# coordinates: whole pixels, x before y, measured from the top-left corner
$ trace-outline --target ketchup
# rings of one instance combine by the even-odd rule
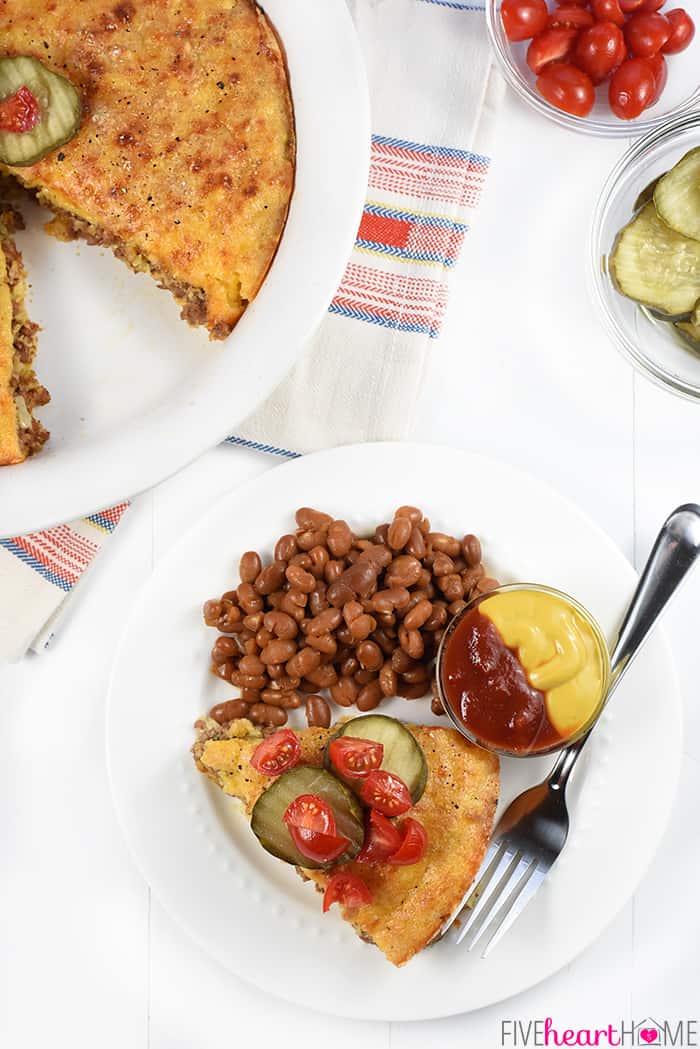
[[[445,647],[442,671],[442,688],[445,698],[456,715],[476,738],[489,746],[518,753],[549,749],[562,741],[562,737],[551,724],[547,716],[544,693],[531,686],[515,649],[507,647],[493,622],[479,611],[477,606],[465,614],[452,633]]]

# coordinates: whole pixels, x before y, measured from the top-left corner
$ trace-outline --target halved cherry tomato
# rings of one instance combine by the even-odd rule
[[[588,27],[593,25],[594,19],[590,11],[583,7],[574,5],[563,5],[556,8],[550,13],[547,24],[550,28],[560,26],[579,29]]]
[[[368,775],[363,784],[360,795],[365,804],[372,808],[389,817],[401,815],[412,806],[412,799],[407,786],[399,777],[383,770],[375,770]]]
[[[675,54],[684,50],[691,42],[695,34],[695,28],[693,20],[684,9],[672,9],[666,13],[666,18],[671,28],[670,35],[661,49],[664,54]]]
[[[40,122],[41,114],[39,103],[36,97],[28,87],[22,86],[15,93],[0,101],[0,131],[15,133],[24,133],[32,130]]]
[[[589,76],[575,66],[568,63],[557,63],[546,67],[538,77],[536,83],[537,90],[551,104],[572,115],[584,117],[590,112],[595,101],[595,89]]]
[[[383,759],[384,748],[382,743],[360,738],[342,736],[332,740],[329,746],[329,754],[331,762],[341,776],[352,779],[363,779],[372,771],[380,767]]]
[[[284,822],[291,828],[310,830],[320,834],[332,836],[336,834],[336,822],[332,811],[328,804],[319,797],[312,794],[303,794],[294,799],[288,807],[283,816]]]
[[[619,0],[620,6],[622,10],[626,14],[628,14],[639,9],[643,0]]]
[[[301,745],[295,733],[289,729],[282,729],[265,738],[256,748],[251,758],[251,764],[258,772],[271,776],[276,776],[297,764],[301,756]]]
[[[419,861],[425,854],[428,843],[428,836],[423,825],[413,818],[408,817],[402,823],[403,838],[401,844],[397,851],[388,858],[388,863],[395,866],[410,865]]]
[[[293,826],[289,826],[289,832],[296,847],[305,857],[319,863],[331,863],[339,858],[346,850],[349,844],[349,840],[341,835],[319,833],[313,830]]]
[[[578,33],[576,29],[560,27],[546,29],[539,33],[531,42],[527,50],[526,59],[529,68],[537,75],[550,63],[562,60],[569,56],[574,46]]]
[[[384,862],[401,847],[402,840],[400,832],[386,817],[376,810],[371,809],[366,819],[364,844],[355,862],[363,863]]]
[[[671,25],[663,15],[653,12],[637,12],[628,19],[624,29],[624,38],[630,53],[636,57],[650,57],[658,52],[668,40],[671,33]]]
[[[580,34],[573,52],[572,61],[591,78],[594,84],[602,83],[626,57],[626,52],[623,34],[619,27],[610,22],[599,22]]]
[[[323,905],[323,913],[327,912],[333,904],[337,902],[349,909],[353,909],[372,902],[372,897],[370,891],[365,883],[357,876],[348,872],[339,872],[331,877],[324,894]]]
[[[520,41],[532,38],[546,26],[548,14],[545,0],[503,0],[501,7],[501,17],[506,35],[510,41]]]
[[[653,105],[658,99],[662,93],[666,84],[668,74],[666,61],[664,57],[661,53],[657,54],[646,60],[651,69],[654,76],[655,84],[655,92],[648,106]]]
[[[633,58],[623,62],[613,74],[609,85],[608,94],[610,106],[614,114],[621,119],[633,119],[652,103],[656,88],[655,78],[647,59]]]
[[[592,0],[591,5],[591,10],[597,21],[604,22],[610,22],[619,27],[623,26],[625,22],[625,14],[620,6],[619,0]]]

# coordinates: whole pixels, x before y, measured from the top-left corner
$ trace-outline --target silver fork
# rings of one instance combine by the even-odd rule
[[[456,939],[470,950],[480,943],[483,958],[489,953],[537,892],[565,845],[569,828],[569,816],[566,803],[566,784],[592,730],[560,752],[550,775],[545,781],[523,792],[512,802],[499,820],[474,885],[443,928],[443,935],[464,909],[467,915]],[[686,504],[676,509],[665,522],[657,538],[621,625],[611,658],[611,682],[607,702],[669,600],[685,577],[700,553],[700,505]]]

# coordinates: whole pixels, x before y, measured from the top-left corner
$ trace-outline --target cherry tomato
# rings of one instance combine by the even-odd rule
[[[531,70],[537,75],[551,62],[559,61],[568,57],[573,48],[578,34],[578,30],[562,27],[545,29],[532,40],[527,50],[526,61]]]
[[[668,40],[671,33],[671,26],[663,15],[653,12],[637,12],[628,19],[624,29],[624,38],[631,55],[638,57],[650,57],[658,52]]]
[[[423,825],[416,820],[409,817],[402,823],[403,838],[399,849],[388,858],[388,863],[395,866],[410,865],[419,861],[424,855],[427,849],[428,837]]]
[[[326,802],[314,794],[303,794],[294,799],[288,807],[283,816],[284,822],[291,828],[310,830],[325,835],[336,835],[336,822],[332,811]]]
[[[333,904],[337,902],[347,908],[352,909],[362,906],[371,902],[372,898],[370,891],[365,883],[357,876],[348,872],[338,872],[330,878],[324,894],[323,905],[323,913],[327,912]]]
[[[547,25],[550,27],[556,27],[560,26],[579,29],[588,27],[593,25],[594,19],[592,14],[584,7],[572,5],[564,5],[554,9],[549,16]]]
[[[551,104],[573,115],[582,117],[588,115],[595,101],[595,89],[589,76],[577,67],[567,63],[553,65],[543,70],[536,82],[537,91]]]
[[[639,9],[643,0],[619,0],[620,6],[623,12],[627,14]]]
[[[363,783],[360,795],[365,804],[377,810],[382,814],[391,817],[400,815],[407,811],[412,805],[411,795],[405,783],[397,776],[383,770],[375,770],[370,773]]]
[[[384,751],[383,744],[366,739],[342,736],[331,741],[329,748],[330,761],[341,776],[352,779],[363,779],[372,771],[379,768],[382,763]]]
[[[258,772],[271,776],[276,776],[297,764],[301,756],[301,745],[295,733],[289,729],[282,729],[267,737],[256,748],[251,758],[251,764]]]
[[[545,0],[503,0],[501,7],[501,17],[506,35],[510,41],[520,41],[532,38],[546,26],[548,14]]]
[[[596,20],[602,22],[610,22],[619,27],[623,26],[625,22],[625,15],[620,6],[619,0],[592,0],[591,5],[592,12]]]
[[[695,34],[694,22],[684,9],[672,9],[665,14],[671,29],[669,37],[661,49],[664,54],[675,54],[684,50],[691,42]]]
[[[665,0],[643,0],[638,10],[646,12],[656,12],[662,7]]]
[[[625,43],[621,29],[612,23],[599,22],[580,34],[573,52],[572,61],[589,76],[594,84],[598,84],[605,80],[624,59],[626,55]]]
[[[658,99],[662,93],[665,87],[667,79],[667,64],[665,59],[661,52],[646,60],[653,73],[655,82],[655,91],[649,106],[653,105]]]
[[[24,133],[33,129],[40,121],[41,115],[40,108],[37,98],[26,86],[22,86],[13,94],[0,101],[0,131],[15,133]]]
[[[364,845],[355,860],[360,863],[384,862],[401,847],[402,838],[400,832],[386,817],[372,808],[366,820]]]
[[[623,62],[613,74],[609,86],[608,93],[609,103],[613,113],[621,119],[634,119],[652,102],[656,88],[655,78],[647,59],[633,58]]]
[[[297,849],[307,858],[318,863],[331,863],[336,860],[346,851],[349,841],[345,836],[321,833],[309,829],[289,826],[289,833]]]

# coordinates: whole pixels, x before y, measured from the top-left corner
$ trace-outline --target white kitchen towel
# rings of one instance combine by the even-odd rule
[[[492,68],[482,3],[461,0],[349,0],[366,60],[372,110],[372,148],[367,197],[353,252],[329,311],[298,364],[269,399],[244,422],[230,442],[285,456],[355,441],[404,438],[408,434],[428,355],[439,335],[448,301],[449,276],[465,243],[490,165],[490,138],[503,84]],[[30,648],[40,652],[49,646],[77,587],[127,507],[123,504],[36,535],[0,540],[0,663],[17,659]]]

